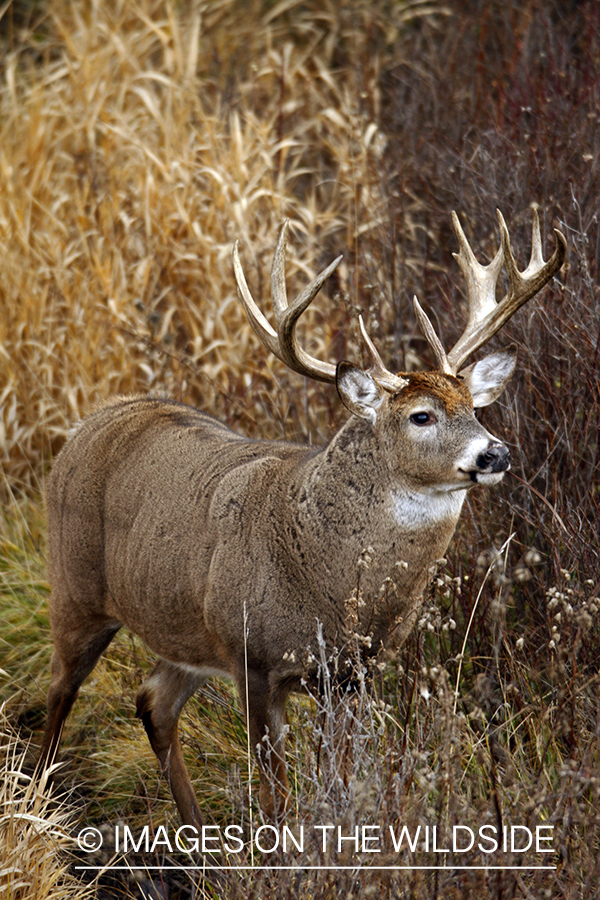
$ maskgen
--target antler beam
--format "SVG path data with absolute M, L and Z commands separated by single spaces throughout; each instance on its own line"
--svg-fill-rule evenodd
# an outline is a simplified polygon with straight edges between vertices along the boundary
M 469 356 L 496 334 L 514 313 L 546 285 L 563 264 L 566 255 L 567 243 L 563 234 L 555 228 L 556 247 L 551 257 L 546 263 L 542 255 L 541 240 L 538 214 L 534 209 L 532 232 L 532 250 L 529 264 L 523 272 L 519 272 L 514 257 L 506 224 L 501 212 L 497 210 L 501 236 L 501 246 L 490 264 L 484 267 L 477 260 L 465 236 L 456 213 L 452 213 L 453 221 L 460 247 L 459 253 L 454 255 L 466 279 L 469 311 L 467 325 L 463 334 L 446 357 L 452 374 L 456 374 Z M 497 280 L 503 263 L 506 267 L 510 286 L 505 297 L 498 303 L 495 298 Z

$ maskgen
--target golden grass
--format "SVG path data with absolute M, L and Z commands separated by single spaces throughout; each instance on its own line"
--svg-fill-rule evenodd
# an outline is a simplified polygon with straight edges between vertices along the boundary
M 3 704 L 0 708 L 0 896 L 12 900 L 59 900 L 75 896 L 84 898 L 92 895 L 92 889 L 84 886 L 69 873 L 70 856 L 75 845 L 71 830 L 78 817 L 78 812 L 66 802 L 51 799 L 45 781 L 35 784 L 25 770 L 25 751 L 8 721 Z
M 0 99 L 0 241 L 4 267 L 0 295 L 0 442 L 5 479 L 14 486 L 35 485 L 73 422 L 99 398 L 117 392 L 163 389 L 242 423 L 246 431 L 281 432 L 291 398 L 266 396 L 288 379 L 279 366 L 271 372 L 237 302 L 230 257 L 234 240 L 238 239 L 249 280 L 264 301 L 268 271 L 279 223 L 290 216 L 293 236 L 288 255 L 289 287 L 294 291 L 341 250 L 349 262 L 338 270 L 336 304 L 320 300 L 320 312 L 309 313 L 310 341 L 318 353 L 334 359 L 358 298 L 350 260 L 385 213 L 378 171 L 386 139 L 376 122 L 379 102 L 377 76 L 405 12 L 391 5 L 382 55 L 366 56 L 363 34 L 382 25 L 382 12 L 366 3 L 248 3 L 237 0 L 179 6 L 155 1 L 98 3 L 55 2 L 44 24 L 32 29 L 7 57 Z M 307 386 L 311 412 L 301 427 L 324 432 L 328 423 L 319 391 Z

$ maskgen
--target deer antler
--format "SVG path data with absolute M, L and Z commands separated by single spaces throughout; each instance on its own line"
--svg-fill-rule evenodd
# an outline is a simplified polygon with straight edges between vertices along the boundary
M 371 360 L 371 366 L 367 371 L 378 384 L 385 389 L 391 392 L 398 391 L 408 383 L 406 379 L 394 374 L 385 367 L 377 350 L 367 332 L 361 315 L 359 321 L 360 332 Z
M 300 316 L 310 304 L 326 280 L 340 263 L 342 256 L 338 257 L 324 270 L 288 305 L 285 281 L 285 253 L 289 220 L 285 220 L 280 231 L 272 263 L 271 278 L 271 293 L 276 322 L 277 331 L 274 330 L 256 304 L 249 290 L 239 258 L 238 240 L 234 244 L 233 254 L 233 265 L 240 298 L 250 323 L 263 344 L 287 366 L 298 373 L 320 381 L 335 382 L 336 366 L 327 362 L 317 360 L 300 347 L 295 332 L 296 325 Z
M 325 269 L 288 305 L 285 281 L 285 257 L 289 220 L 286 220 L 281 227 L 272 263 L 271 278 L 271 292 L 277 330 L 274 330 L 256 304 L 249 290 L 239 258 L 238 241 L 233 247 L 233 265 L 240 298 L 252 327 L 263 344 L 287 366 L 298 373 L 320 381 L 335 382 L 336 365 L 315 359 L 300 346 L 295 333 L 297 321 L 310 304 L 325 282 L 341 261 L 342 256 L 338 257 Z M 372 361 L 372 366 L 369 372 L 380 385 L 390 391 L 399 390 L 406 382 L 385 368 L 373 344 L 367 334 L 361 319 L 360 328 Z
M 539 219 L 534 209 L 532 232 L 532 250 L 529 264 L 523 272 L 519 272 L 514 257 L 506 224 L 501 212 L 497 210 L 501 236 L 501 245 L 490 265 L 484 266 L 478 262 L 465 236 L 456 213 L 452 213 L 453 222 L 460 246 L 459 253 L 454 255 L 466 279 L 469 311 L 467 325 L 461 337 L 447 355 L 440 362 L 439 350 L 441 343 L 436 347 L 429 336 L 424 332 L 435 354 L 442 371 L 456 375 L 468 357 L 497 333 L 514 313 L 546 285 L 563 264 L 566 255 L 567 243 L 563 234 L 555 228 L 556 246 L 551 258 L 545 263 L 542 254 Z M 510 286 L 505 297 L 498 303 L 495 298 L 497 280 L 503 263 L 506 267 Z
M 546 263 L 542 255 L 539 218 L 534 210 L 532 233 L 532 250 L 529 264 L 523 272 L 519 272 L 513 254 L 505 221 L 498 209 L 501 245 L 491 263 L 485 267 L 478 262 L 468 242 L 455 212 L 452 216 L 460 247 L 459 253 L 454 255 L 466 279 L 469 310 L 467 324 L 462 336 L 447 354 L 430 320 L 415 297 L 414 310 L 421 330 L 434 353 L 439 370 L 445 374 L 456 375 L 468 357 L 489 340 L 517 310 L 547 284 L 564 262 L 567 246 L 565 235 L 555 229 L 556 246 L 551 258 Z M 251 325 L 263 344 L 293 371 L 319 381 L 335 382 L 336 365 L 313 358 L 301 347 L 296 336 L 297 321 L 341 261 L 341 255 L 326 268 L 288 305 L 285 282 L 285 254 L 289 224 L 287 219 L 281 227 L 272 263 L 271 290 L 276 326 L 274 330 L 253 299 L 248 287 L 239 258 L 239 241 L 233 247 L 233 265 L 240 298 Z M 360 331 L 371 360 L 368 372 L 379 385 L 391 393 L 406 385 L 406 379 L 389 371 L 384 365 L 360 318 Z M 498 303 L 495 298 L 497 279 L 504 263 L 508 272 L 509 289 L 505 297 Z

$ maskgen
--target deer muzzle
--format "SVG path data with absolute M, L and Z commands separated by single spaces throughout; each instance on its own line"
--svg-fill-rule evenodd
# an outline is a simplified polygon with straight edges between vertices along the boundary
M 510 469 L 511 461 L 510 452 L 504 444 L 499 442 L 491 444 L 484 450 L 479 453 L 476 458 L 476 468 L 469 471 L 469 476 L 472 482 L 479 484 L 485 484 L 490 485 L 498 483 L 502 478 L 504 473 Z
M 476 463 L 479 470 L 484 473 L 498 473 L 507 471 L 510 467 L 511 461 L 509 449 L 504 444 L 498 443 L 494 443 L 486 450 L 480 453 L 477 458 Z

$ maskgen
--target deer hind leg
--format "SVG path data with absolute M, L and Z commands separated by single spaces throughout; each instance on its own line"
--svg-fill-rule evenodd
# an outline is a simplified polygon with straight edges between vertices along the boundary
M 285 814 L 289 801 L 290 792 L 285 760 L 285 708 L 290 689 L 280 688 L 272 689 L 268 677 L 250 669 L 247 673 L 247 726 L 249 730 L 251 744 L 259 764 L 260 804 L 265 816 L 272 821 L 279 821 Z M 242 708 L 246 709 L 246 672 L 238 677 L 237 682 Z
M 185 703 L 207 678 L 200 672 L 181 668 L 164 660 L 160 660 L 142 686 L 137 696 L 136 715 L 141 718 L 152 747 L 158 759 L 162 772 L 167 778 L 172 795 L 184 824 L 202 827 L 203 819 L 189 777 L 182 754 L 178 736 L 178 719 Z
M 37 767 L 40 772 L 54 759 L 60 740 L 64 722 L 77 696 L 80 686 L 95 666 L 98 660 L 122 625 L 112 620 L 91 620 L 86 618 L 77 622 L 61 623 L 61 629 L 54 629 L 54 650 L 51 662 L 51 682 L 47 699 L 47 720 Z

